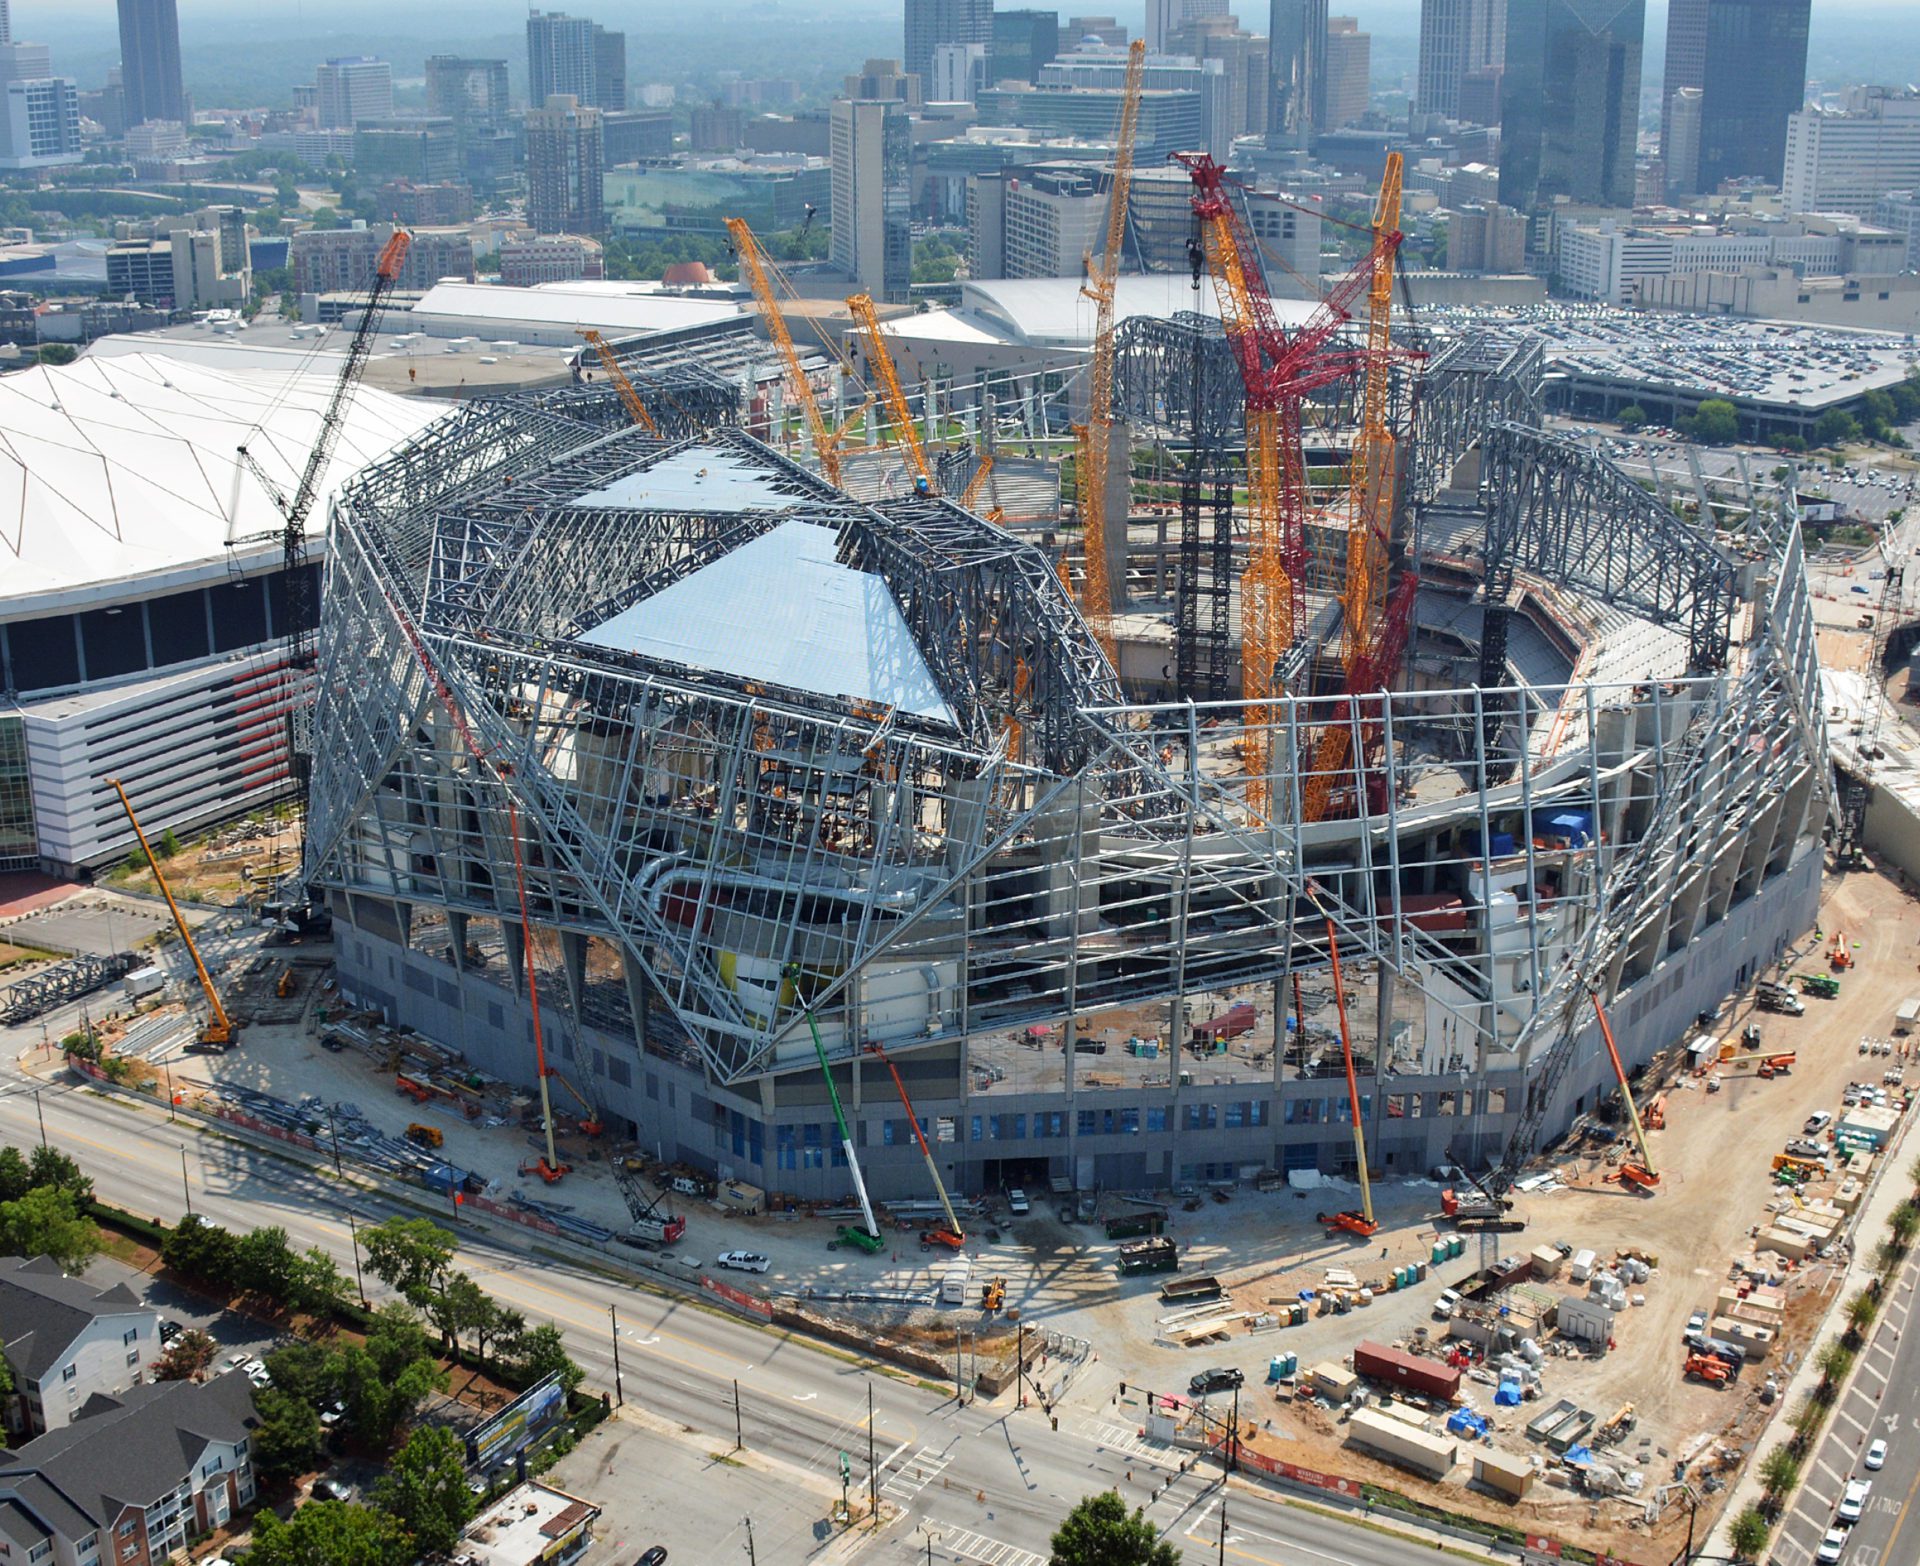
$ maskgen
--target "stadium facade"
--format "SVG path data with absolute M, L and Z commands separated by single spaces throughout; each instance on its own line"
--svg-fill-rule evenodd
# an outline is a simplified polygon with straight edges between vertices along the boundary
M 656 441 L 583 394 L 463 405 L 367 468 L 336 497 L 317 694 L 309 868 L 332 902 L 344 992 L 516 1082 L 533 1080 L 536 1002 L 549 1061 L 572 1092 L 659 1155 L 808 1198 L 848 1192 L 810 1023 L 832 1061 L 869 1183 L 883 1196 L 924 1195 L 924 1173 L 883 1050 L 957 1186 L 1141 1187 L 1239 1178 L 1255 1168 L 1350 1170 L 1354 1157 L 1335 1017 L 1349 1004 L 1373 1164 L 1391 1175 L 1498 1158 L 1547 1049 L 1592 1030 L 1589 987 L 1605 997 L 1631 1066 L 1683 1041 L 1695 1015 L 1751 981 L 1814 919 L 1828 783 L 1814 635 L 1790 496 L 1729 542 L 1695 530 L 1601 459 L 1539 430 L 1539 354 L 1469 337 L 1433 363 L 1410 448 L 1406 563 L 1421 583 L 1401 687 L 1383 700 L 1317 694 L 1308 647 L 1273 703 L 1131 702 L 1040 547 L 936 497 L 857 501 L 732 426 Z M 1548 1135 L 1597 1110 L 1612 1084 L 1596 1039 L 1564 1079 Z

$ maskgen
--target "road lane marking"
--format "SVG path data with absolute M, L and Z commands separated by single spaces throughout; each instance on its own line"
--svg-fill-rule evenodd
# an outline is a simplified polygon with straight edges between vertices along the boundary
M 1045 1557 L 1004 1542 L 992 1539 L 964 1529 L 950 1527 L 940 1535 L 940 1545 L 949 1552 L 988 1566 L 1048 1566 Z

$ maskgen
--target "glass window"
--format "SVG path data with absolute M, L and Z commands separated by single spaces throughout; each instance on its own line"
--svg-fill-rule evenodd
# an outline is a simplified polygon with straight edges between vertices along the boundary
M 1224 1126 L 1228 1129 L 1240 1129 L 1245 1123 L 1245 1114 L 1246 1106 L 1244 1101 L 1229 1101 L 1225 1106 Z
M 1167 1106 L 1148 1106 L 1146 1110 L 1146 1132 L 1151 1133 L 1165 1133 L 1169 1128 L 1169 1110 Z
M 1122 1134 L 1138 1134 L 1140 1127 L 1140 1109 L 1136 1108 L 1122 1108 L 1119 1113 L 1119 1129 Z
M 77 1376 L 77 1366 L 70 1364 L 63 1368 L 62 1375 L 63 1382 L 72 1382 Z
M 983 1118 L 980 1114 L 971 1115 L 970 1124 L 970 1140 L 977 1143 L 983 1140 Z
M 1082 1135 L 1090 1135 L 1094 1133 L 1097 1121 L 1096 1113 L 1092 1110 L 1083 1109 L 1078 1111 L 1076 1118 L 1077 1134 Z

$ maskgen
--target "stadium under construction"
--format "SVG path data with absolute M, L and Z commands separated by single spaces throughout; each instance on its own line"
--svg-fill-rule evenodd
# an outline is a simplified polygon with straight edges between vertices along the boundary
M 841 484 L 748 432 L 733 388 L 688 366 L 640 392 L 676 418 L 640 428 L 604 385 L 458 406 L 336 494 L 317 680 L 307 864 L 332 908 L 346 996 L 463 1050 L 476 1068 L 530 1084 L 538 1050 L 607 1123 L 662 1156 L 804 1198 L 841 1198 L 850 1186 L 814 1030 L 845 1102 L 860 1165 L 877 1196 L 920 1192 L 922 1159 L 876 1045 L 896 1068 L 953 1184 L 1142 1189 L 1286 1170 L 1352 1171 L 1356 1102 L 1376 1174 L 1421 1175 L 1443 1160 L 1489 1170 L 1516 1140 L 1545 1145 L 1614 1090 L 1592 1000 L 1604 1001 L 1629 1070 L 1683 1038 L 1696 1014 L 1749 983 L 1814 921 L 1830 785 L 1814 637 L 1791 493 L 1719 537 L 1670 511 L 1600 456 L 1541 429 L 1538 347 L 1477 332 L 1393 361 L 1389 493 L 1370 590 L 1392 620 L 1386 664 L 1353 672 L 1350 519 L 1311 507 L 1286 566 L 1294 603 L 1264 689 L 1242 675 L 1260 528 L 1242 433 L 1259 425 L 1219 320 L 1121 321 L 1106 416 L 1113 449 L 1176 452 L 1179 502 L 1118 477 L 1107 508 L 1131 520 L 1088 547 L 1074 527 L 973 514 L 979 456 L 949 451 L 933 484 L 879 482 L 853 462 Z M 1332 395 L 1308 459 L 1343 496 L 1367 401 Z M 1109 579 L 1100 614 L 1088 611 L 1090 572 Z

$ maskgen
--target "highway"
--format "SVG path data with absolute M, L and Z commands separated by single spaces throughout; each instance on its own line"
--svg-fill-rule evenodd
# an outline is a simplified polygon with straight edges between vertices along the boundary
M 618 1314 L 621 1379 L 626 1398 L 724 1448 L 734 1442 L 736 1382 L 741 1434 L 752 1451 L 820 1479 L 833 1479 L 841 1450 L 852 1455 L 856 1488 L 868 1481 L 868 1392 L 873 1396 L 872 1449 L 883 1500 L 896 1516 L 860 1554 L 879 1563 L 926 1559 L 927 1529 L 942 1538 L 932 1557 L 1022 1566 L 1044 1561 L 1048 1538 L 1064 1512 L 1087 1493 L 1116 1484 L 1196 1560 L 1218 1551 L 1218 1465 L 1208 1462 L 1182 1477 L 1176 1455 L 1138 1441 L 1135 1408 L 1113 1402 L 1120 1367 L 1091 1366 L 1058 1410 L 1059 1429 L 1036 1407 L 1016 1410 L 1011 1397 L 962 1407 L 924 1383 L 883 1373 L 683 1297 L 642 1289 L 547 1256 L 532 1257 L 447 1215 L 462 1235 L 459 1262 L 502 1303 L 560 1326 L 591 1387 L 614 1388 L 612 1310 Z M 78 1159 L 103 1200 L 172 1224 L 188 1209 L 231 1228 L 280 1225 L 297 1247 L 318 1245 L 352 1267 L 349 1213 L 361 1225 L 420 1211 L 229 1137 L 205 1133 L 192 1123 L 57 1080 L 38 1091 L 16 1075 L 0 1087 L 0 1142 L 36 1144 L 42 1114 L 48 1139 Z M 1319 1566 L 1402 1566 L 1432 1557 L 1432 1545 L 1351 1526 L 1235 1487 L 1229 1499 L 1228 1554 L 1248 1566 L 1305 1559 Z M 376 1304 L 388 1292 L 367 1277 Z

